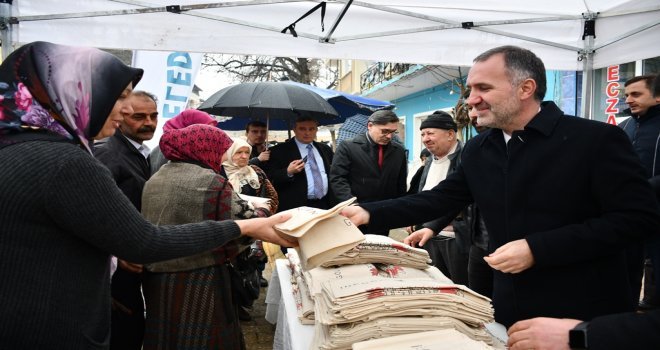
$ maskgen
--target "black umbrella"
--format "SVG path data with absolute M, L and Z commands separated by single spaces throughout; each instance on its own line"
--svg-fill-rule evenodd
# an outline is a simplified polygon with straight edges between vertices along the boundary
M 301 116 L 310 116 L 320 121 L 324 125 L 340 123 L 341 119 L 335 109 L 322 97 L 316 93 L 299 86 L 278 82 L 250 82 L 230 86 L 222 89 L 215 93 L 197 108 L 212 115 L 246 118 L 253 120 L 263 120 L 267 122 L 271 119 L 280 119 L 288 121 L 294 120 Z

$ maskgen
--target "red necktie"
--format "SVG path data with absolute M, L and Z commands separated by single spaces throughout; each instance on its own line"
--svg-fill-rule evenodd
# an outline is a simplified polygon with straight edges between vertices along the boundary
M 382 168 L 383 162 L 383 145 L 377 145 L 379 146 L 378 155 L 378 162 L 379 168 L 383 169 Z

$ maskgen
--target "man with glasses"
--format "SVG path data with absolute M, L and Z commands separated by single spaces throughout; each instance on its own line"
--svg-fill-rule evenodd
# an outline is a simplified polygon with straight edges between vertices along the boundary
M 369 202 L 395 198 L 405 195 L 407 184 L 407 165 L 405 152 L 402 146 L 391 141 L 398 131 L 399 119 L 394 112 L 387 110 L 374 112 L 369 118 L 365 134 L 343 142 L 337 148 L 330 172 L 330 187 L 339 202 L 355 197 L 359 203 Z M 377 232 L 369 232 L 388 236 L 388 229 Z

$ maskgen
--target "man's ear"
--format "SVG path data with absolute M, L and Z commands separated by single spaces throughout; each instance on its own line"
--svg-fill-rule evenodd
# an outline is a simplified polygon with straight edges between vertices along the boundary
M 521 100 L 532 98 L 533 98 L 537 88 L 537 85 L 534 79 L 525 79 L 519 86 L 519 96 Z

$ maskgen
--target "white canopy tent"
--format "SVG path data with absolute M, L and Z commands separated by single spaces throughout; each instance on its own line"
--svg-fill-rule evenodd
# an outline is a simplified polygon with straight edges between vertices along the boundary
M 337 0 L 333 1 L 245 0 L 201 4 L 194 0 L 158 0 L 144 1 L 122 0 L 14 0 L 0 5 L 3 54 L 24 43 L 41 40 L 70 45 L 99 47 L 103 48 L 270 55 L 342 59 L 354 59 L 461 66 L 471 66 L 473 58 L 487 49 L 502 45 L 518 45 L 530 49 L 542 58 L 548 69 L 567 70 L 584 70 L 583 111 L 591 111 L 592 69 L 653 57 L 660 56 L 660 0 L 540 0 L 536 1 L 514 0 L 487 1 L 477 0 L 460 2 L 443 0 Z M 292 26 L 294 31 L 281 32 L 321 2 L 326 4 Z

